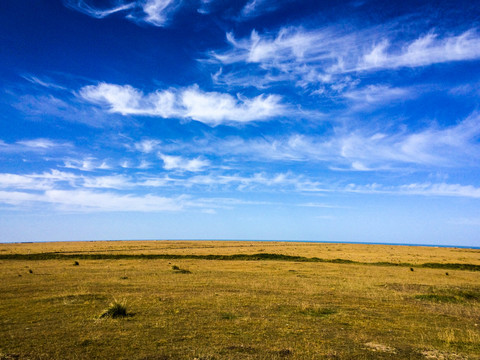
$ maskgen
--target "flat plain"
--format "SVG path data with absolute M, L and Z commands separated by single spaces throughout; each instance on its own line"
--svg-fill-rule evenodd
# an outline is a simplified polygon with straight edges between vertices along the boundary
M 411 246 L 275 242 L 202 241 L 114 241 L 110 242 L 76 242 L 0 244 L 0 359 L 480 359 L 480 250 L 472 249 Z M 111 317 L 101 315 L 115 302 L 125 305 L 127 316 Z

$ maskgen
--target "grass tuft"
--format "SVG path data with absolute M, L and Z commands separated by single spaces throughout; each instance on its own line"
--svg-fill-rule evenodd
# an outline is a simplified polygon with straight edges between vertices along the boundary
M 104 318 L 108 317 L 113 318 L 124 317 L 128 316 L 126 304 L 125 300 L 120 302 L 116 300 L 109 305 L 109 306 L 100 316 L 100 318 Z

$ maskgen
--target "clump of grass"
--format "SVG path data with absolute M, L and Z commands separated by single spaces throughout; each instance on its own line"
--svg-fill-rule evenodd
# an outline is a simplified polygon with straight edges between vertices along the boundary
M 175 265 L 174 266 L 173 264 L 172 269 L 175 273 L 188 274 L 192 273 L 191 272 L 191 271 L 184 269 L 182 269 Z
M 125 300 L 120 302 L 116 300 L 114 300 L 109 306 L 100 316 L 100 318 L 104 318 L 108 317 L 113 318 L 124 317 L 128 316 L 126 304 Z
M 302 314 L 314 317 L 324 317 L 337 313 L 337 310 L 333 308 L 326 307 L 322 308 L 312 307 L 306 307 L 301 310 Z

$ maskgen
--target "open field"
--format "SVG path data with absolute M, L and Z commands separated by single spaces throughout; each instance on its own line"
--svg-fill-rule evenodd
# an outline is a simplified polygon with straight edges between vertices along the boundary
M 442 268 L 438 264 L 461 264 L 480 265 L 480 250 L 374 245 L 254 242 L 154 242 L 100 242 L 0 244 L 0 359 L 335 359 L 480 359 L 480 272 L 453 266 Z M 127 317 L 100 317 L 115 299 L 126 304 Z M 14 258 L 15 254 L 29 255 L 47 253 L 42 261 L 34 257 Z M 87 254 L 120 255 L 116 257 L 92 259 Z M 177 255 L 170 258 L 143 258 L 141 255 Z M 275 254 L 289 257 L 254 257 L 255 254 Z M 222 260 L 217 258 L 207 259 L 207 255 L 229 255 Z M 436 263 L 437 267 L 421 267 L 426 263 Z M 310 261 L 314 257 L 323 261 Z

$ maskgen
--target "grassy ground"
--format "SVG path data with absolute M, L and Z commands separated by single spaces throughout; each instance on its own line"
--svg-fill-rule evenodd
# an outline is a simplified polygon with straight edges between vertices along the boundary
M 475 271 L 327 263 L 284 261 L 227 261 L 195 259 L 161 259 L 53 260 L 0 260 L 0 359 L 321 359 L 480 359 L 480 273 Z M 0 244 L 0 254 L 52 252 L 59 251 L 74 254 L 79 251 L 92 253 L 219 254 L 253 254 L 261 252 L 325 258 L 333 251 L 332 259 L 341 258 L 364 262 L 393 261 L 418 264 L 432 262 L 480 264 L 480 252 L 475 250 L 356 245 L 316 244 L 192 242 L 102 242 L 94 243 Z M 127 317 L 102 316 L 115 300 L 126 305 Z

